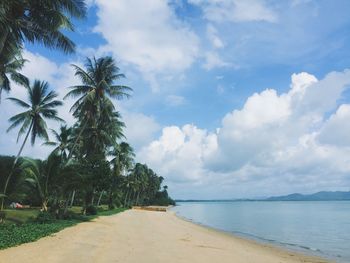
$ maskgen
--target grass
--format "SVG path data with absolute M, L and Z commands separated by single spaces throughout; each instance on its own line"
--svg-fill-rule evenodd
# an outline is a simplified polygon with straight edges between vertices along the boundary
M 19 210 L 13 209 L 5 209 L 6 217 L 6 221 L 4 221 L 8 224 L 14 224 L 12 223 L 21 224 L 26 223 L 35 219 L 38 215 L 40 211 L 38 210 L 40 209 L 23 209 Z
M 5 212 L 11 211 L 6 215 L 11 216 L 16 219 L 13 221 L 20 221 L 24 224 L 11 224 L 8 222 L 5 224 L 0 224 L 0 249 L 3 249 L 26 243 L 35 241 L 43 237 L 48 236 L 57 232 L 65 228 L 78 224 L 78 223 L 88 221 L 96 218 L 99 216 L 106 216 L 116 214 L 122 212 L 126 210 L 125 208 L 118 208 L 113 210 L 105 210 L 100 212 L 96 215 L 90 216 L 77 216 L 77 219 L 65 220 L 53 220 L 47 223 L 43 223 L 41 224 L 33 221 L 33 216 L 36 217 L 39 213 L 39 211 L 33 209 L 29 210 L 9 210 Z M 81 208 L 78 209 L 81 211 Z

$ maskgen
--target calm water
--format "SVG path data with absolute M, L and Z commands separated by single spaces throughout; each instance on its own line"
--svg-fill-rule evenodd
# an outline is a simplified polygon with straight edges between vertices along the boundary
M 328 258 L 334 259 L 338 262 L 350 262 L 350 201 L 304 202 L 247 202 L 235 201 L 233 202 L 179 202 L 177 206 L 173 208 L 179 215 L 194 222 L 264 242 L 268 242 L 291 249 Z

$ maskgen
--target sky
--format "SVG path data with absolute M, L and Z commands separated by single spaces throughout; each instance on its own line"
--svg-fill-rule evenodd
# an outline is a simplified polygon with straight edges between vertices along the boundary
M 88 0 L 88 18 L 74 22 L 76 31 L 68 34 L 77 45 L 77 53 L 69 55 L 37 45 L 25 43 L 24 57 L 29 60 L 22 72 L 30 78 L 48 81 L 51 88 L 57 91 L 62 99 L 69 87 L 79 83 L 70 64 L 84 65 L 85 57 L 112 55 L 126 78 L 120 82 L 133 88 L 132 99 L 114 102 L 127 126 L 125 133 L 129 142 L 135 149 L 137 162 L 145 163 L 165 179 L 172 197 L 179 199 L 219 199 L 260 197 L 287 194 L 295 192 L 308 193 L 325 190 L 350 190 L 350 25 L 350 1 L 344 0 L 156 0 Z M 17 129 L 7 133 L 8 118 L 21 110 L 3 97 L 0 107 L 0 154 L 13 155 L 17 153 L 22 137 L 17 144 Z M 35 146 L 26 145 L 24 155 L 44 159 L 52 149 L 38 141 Z M 69 111 L 73 100 L 66 100 L 64 106 L 59 109 L 59 115 L 70 125 L 75 121 Z M 25 98 L 25 89 L 14 85 L 9 96 Z M 57 129 L 57 124 L 48 122 L 50 128 Z

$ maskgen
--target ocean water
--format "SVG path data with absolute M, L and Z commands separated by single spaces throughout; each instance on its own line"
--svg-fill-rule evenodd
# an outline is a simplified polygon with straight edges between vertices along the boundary
M 350 201 L 319 201 L 314 202 L 310 201 L 304 202 L 300 201 L 296 202 L 292 201 L 271 202 L 259 201 L 234 201 L 230 202 L 179 202 L 173 209 L 179 216 L 197 223 L 217 229 L 225 231 L 261 242 L 265 242 L 284 247 L 288 249 L 319 256 L 341 262 L 350 262 Z

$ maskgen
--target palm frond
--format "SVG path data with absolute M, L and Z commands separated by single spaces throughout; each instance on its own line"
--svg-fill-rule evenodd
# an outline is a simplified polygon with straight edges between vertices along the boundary
M 6 98 L 9 100 L 13 102 L 17 105 L 25 108 L 30 108 L 30 105 L 25 102 L 21 100 L 16 98 L 10 97 L 11 98 Z

